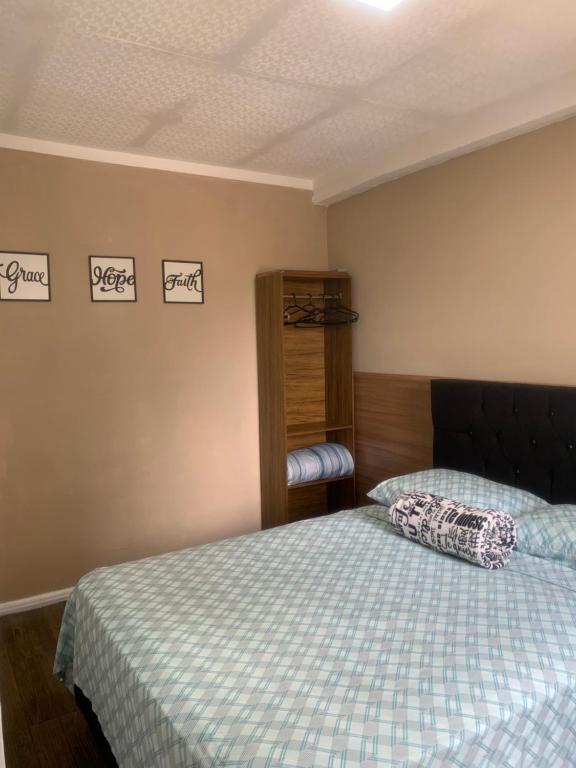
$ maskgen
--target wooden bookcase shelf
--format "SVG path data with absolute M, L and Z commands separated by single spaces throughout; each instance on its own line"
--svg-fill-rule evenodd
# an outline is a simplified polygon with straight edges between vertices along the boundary
M 289 491 L 293 489 L 304 487 L 309 487 L 317 485 L 322 485 L 328 483 L 340 482 L 343 481 L 353 479 L 354 475 L 340 476 L 342 477 L 329 478 L 322 480 L 306 482 L 290 485 L 287 486 Z
M 355 498 L 355 480 L 352 476 L 287 486 L 287 452 L 321 442 L 336 442 L 345 445 L 354 456 L 352 349 L 352 327 L 348 325 L 302 328 L 284 324 L 284 306 L 291 302 L 290 295 L 339 295 L 343 304 L 351 306 L 351 279 L 347 273 L 335 271 L 314 271 L 286 270 L 257 275 L 256 282 L 259 405 L 260 415 L 260 456 L 263 529 L 353 506 Z M 313 299 L 320 307 L 322 299 Z
M 323 422 L 312 423 L 299 425 L 289 425 L 287 428 L 287 433 L 288 437 L 297 436 L 313 435 L 338 431 L 353 428 L 351 424 L 328 426 Z

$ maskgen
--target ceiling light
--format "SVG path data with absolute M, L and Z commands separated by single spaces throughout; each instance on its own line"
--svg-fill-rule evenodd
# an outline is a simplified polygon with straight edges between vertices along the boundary
M 391 10 L 402 2 L 402 0 L 356 0 L 358 2 L 381 9 L 387 11 Z

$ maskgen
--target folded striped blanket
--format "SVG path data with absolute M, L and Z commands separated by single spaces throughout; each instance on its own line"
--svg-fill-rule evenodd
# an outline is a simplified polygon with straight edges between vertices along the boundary
M 488 569 L 500 568 L 507 564 L 517 540 L 516 523 L 509 514 L 497 510 L 476 508 L 462 503 L 426 493 L 404 493 L 399 496 L 389 510 L 390 520 L 395 529 L 404 536 L 433 549 L 454 555 Z
M 345 446 L 335 443 L 323 443 L 289 452 L 287 459 L 287 471 L 288 485 L 293 485 L 301 483 L 350 475 L 354 472 L 354 463 L 351 453 Z

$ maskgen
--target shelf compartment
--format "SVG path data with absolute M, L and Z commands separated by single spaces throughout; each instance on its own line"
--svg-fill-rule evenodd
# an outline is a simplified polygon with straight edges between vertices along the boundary
M 324 485 L 330 483 L 346 480 L 350 480 L 354 478 L 353 474 L 335 477 L 327 478 L 318 480 L 298 483 L 297 484 L 287 485 L 288 490 L 296 489 L 304 487 L 317 486 Z
M 287 428 L 287 436 L 289 437 L 310 435 L 337 431 L 349 429 L 352 429 L 352 424 L 335 425 L 333 426 L 328 425 L 324 422 L 312 422 L 300 424 L 290 425 Z

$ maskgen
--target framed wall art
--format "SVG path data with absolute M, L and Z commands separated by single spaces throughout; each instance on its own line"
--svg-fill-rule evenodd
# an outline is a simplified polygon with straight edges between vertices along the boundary
M 8 252 L 1 251 L 0 256 L 0 301 L 47 301 L 51 301 L 50 284 L 49 255 L 45 253 Z
M 137 302 L 135 264 L 135 259 L 130 257 L 89 256 L 91 298 L 93 302 Z
M 203 263 L 199 261 L 162 260 L 163 289 L 164 303 L 181 303 L 204 304 L 204 288 Z

